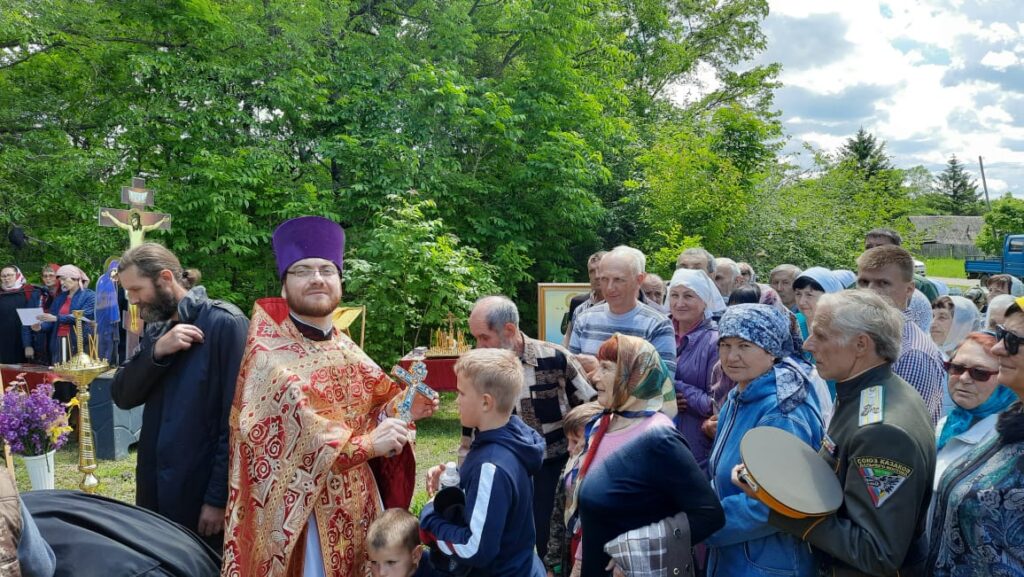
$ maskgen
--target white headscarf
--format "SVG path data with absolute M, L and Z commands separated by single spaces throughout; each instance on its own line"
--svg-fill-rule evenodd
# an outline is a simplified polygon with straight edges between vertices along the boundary
M 839 279 L 832 271 L 822 267 L 812 267 L 801 273 L 797 278 L 806 277 L 812 279 L 823 289 L 825 293 L 836 293 L 842 291 L 844 288 Z
M 692 290 L 701 298 L 705 305 L 704 318 L 711 318 L 714 313 L 726 310 L 726 304 L 724 300 L 713 281 L 704 270 L 677 269 L 673 274 L 669 287 L 669 291 L 676 286 L 683 286 Z
M 983 325 L 981 329 L 987 329 L 990 323 L 991 313 L 994 309 L 1001 309 L 1005 314 L 1005 311 L 1010 305 L 1014 303 L 1015 299 L 1012 295 L 1006 294 L 1002 294 L 992 298 L 987 307 Z
M 979 312 L 975 304 L 968 299 L 960 296 L 946 296 L 941 299 L 951 299 L 953 306 L 951 325 L 943 343 L 938 344 L 940 350 L 948 356 L 955 350 L 975 327 L 979 316 Z
M 10 265 L 2 267 L 3 269 L 9 268 L 14 270 L 16 276 L 14 281 L 9 288 L 2 288 L 3 292 L 8 292 L 21 291 L 23 288 L 26 281 L 25 277 L 17 266 Z
M 844 288 L 853 286 L 856 282 L 857 278 L 855 273 L 853 271 L 845 269 L 837 269 L 831 271 Z
M 1010 275 L 1011 279 L 1010 294 L 1015 297 L 1024 296 L 1024 284 L 1016 276 Z

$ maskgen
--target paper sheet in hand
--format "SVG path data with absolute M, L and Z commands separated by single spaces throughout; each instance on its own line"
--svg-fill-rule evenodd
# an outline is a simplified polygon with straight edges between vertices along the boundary
M 30 326 L 39 323 L 37 317 L 45 313 L 41 307 L 36 308 L 20 308 L 16 309 L 20 318 L 22 326 Z

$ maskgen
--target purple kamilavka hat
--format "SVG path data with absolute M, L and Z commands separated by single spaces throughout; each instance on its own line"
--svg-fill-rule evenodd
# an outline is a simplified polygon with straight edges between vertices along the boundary
M 272 236 L 272 244 L 275 254 L 279 278 L 283 279 L 288 268 L 297 261 L 308 258 L 321 258 L 334 263 L 342 271 L 345 237 L 344 231 L 340 225 L 326 218 L 315 216 L 304 216 L 288 220 L 277 227 Z

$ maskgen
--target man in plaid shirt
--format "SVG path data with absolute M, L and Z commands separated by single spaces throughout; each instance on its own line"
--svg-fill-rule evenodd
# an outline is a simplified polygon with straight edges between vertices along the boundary
M 913 257 L 903 248 L 893 245 L 883 245 L 865 251 L 857 260 L 858 269 L 857 288 L 870 289 L 887 298 L 904 314 L 905 321 L 902 337 L 900 356 L 892 366 L 892 370 L 915 388 L 924 401 L 926 409 L 935 426 L 941 417 L 942 398 L 947 378 L 941 353 L 929 336 L 920 329 L 909 317 L 909 301 L 915 289 L 913 274 Z
M 520 358 L 524 372 L 524 384 L 515 413 L 545 439 L 546 444 L 543 467 L 534 477 L 534 521 L 537 537 L 537 551 L 546 552 L 549 533 L 549 523 L 554 503 L 555 489 L 568 457 L 567 441 L 562 422 L 565 414 L 572 408 L 596 398 L 596 391 L 587 380 L 585 373 L 573 356 L 561 346 L 527 337 L 519 328 L 519 312 L 514 302 L 503 296 L 488 296 L 477 301 L 469 317 L 469 328 L 476 341 L 476 348 L 501 348 L 514 351 Z M 467 452 L 472 439 L 473 431 L 464 428 L 459 458 Z

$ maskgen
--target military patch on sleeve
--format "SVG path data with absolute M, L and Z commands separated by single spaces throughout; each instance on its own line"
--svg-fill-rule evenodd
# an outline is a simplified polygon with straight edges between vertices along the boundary
M 875 507 L 878 508 L 895 493 L 912 473 L 912 468 L 891 459 L 876 457 L 856 457 L 854 462 L 864 481 L 869 494 Z
M 873 386 L 865 389 L 861 391 L 858 418 L 858 424 L 861 426 L 882 422 L 883 418 L 883 388 L 880 386 Z

